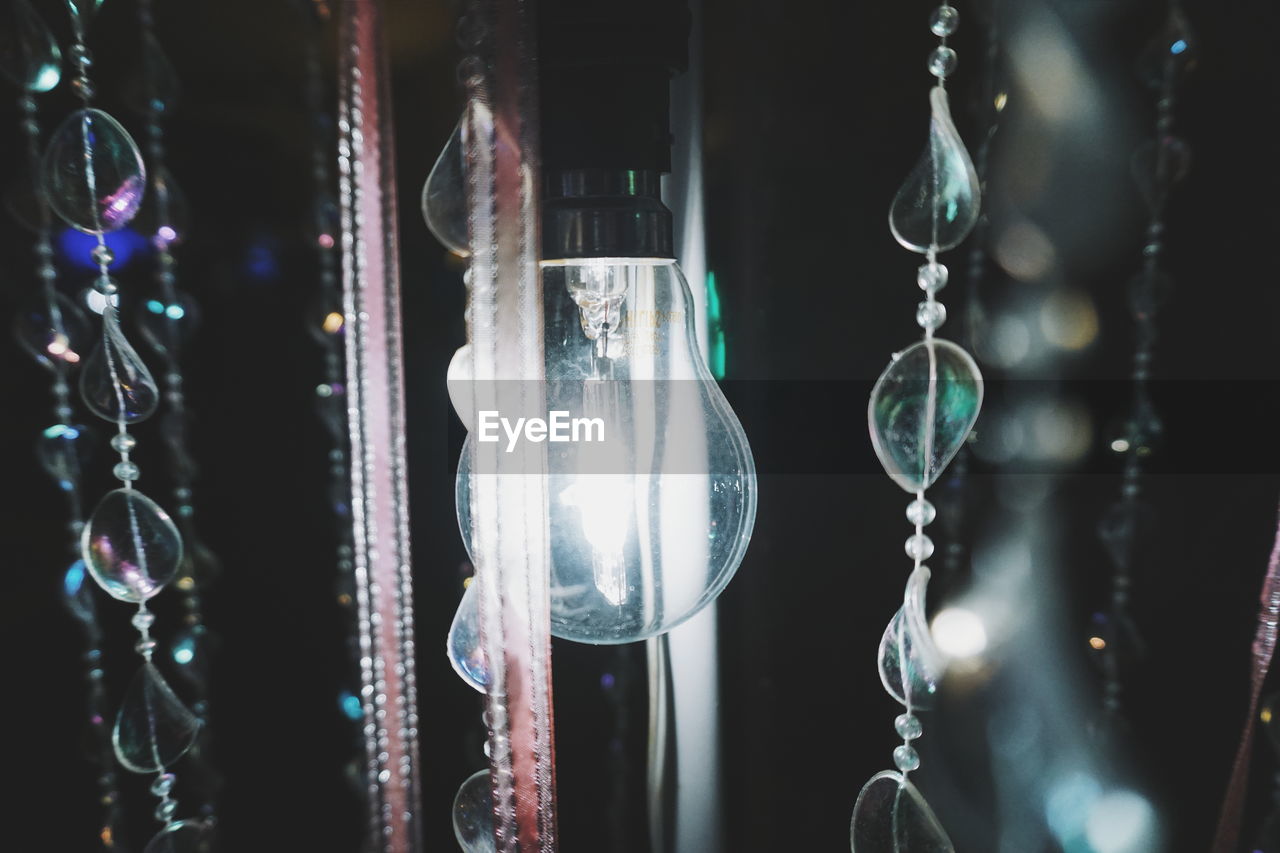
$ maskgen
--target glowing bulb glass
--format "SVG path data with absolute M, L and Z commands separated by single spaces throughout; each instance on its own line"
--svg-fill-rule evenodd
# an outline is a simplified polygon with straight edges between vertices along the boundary
M 625 258 L 547 262 L 543 264 L 546 430 L 490 430 L 503 443 L 528 440 L 547 441 L 552 633 L 561 638 L 595 644 L 631 642 L 664 633 L 694 615 L 724 589 L 744 557 L 756 512 L 756 473 L 744 430 L 709 372 L 696 343 L 690 292 L 674 260 Z M 477 440 L 476 415 L 463 379 L 465 350 L 451 367 L 451 394 L 462 418 L 472 425 L 469 441 Z M 457 480 L 459 522 L 470 550 L 472 528 L 470 495 L 471 453 L 464 449 Z M 501 521 L 476 518 L 478 525 Z

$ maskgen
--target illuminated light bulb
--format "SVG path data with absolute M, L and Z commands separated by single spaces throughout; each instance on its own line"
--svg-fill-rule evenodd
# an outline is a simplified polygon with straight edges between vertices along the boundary
M 692 299 L 676 263 L 671 258 L 593 258 L 543 262 L 547 414 L 565 412 L 558 440 L 547 434 L 551 568 L 551 631 L 557 637 L 594 644 L 631 642 L 664 633 L 697 613 L 724 589 L 744 557 L 756 513 L 756 469 L 744 431 L 703 361 L 694 335 Z M 469 349 L 463 348 L 450 366 L 450 395 L 460 416 L 472 427 L 468 442 L 477 440 L 478 415 L 470 391 Z M 471 457 L 468 446 L 462 454 L 457 481 L 458 521 L 470 552 L 472 533 L 470 493 Z M 512 441 L 509 424 L 486 432 L 506 446 Z M 527 428 L 513 441 L 529 441 Z M 501 520 L 476 519 L 487 525 Z

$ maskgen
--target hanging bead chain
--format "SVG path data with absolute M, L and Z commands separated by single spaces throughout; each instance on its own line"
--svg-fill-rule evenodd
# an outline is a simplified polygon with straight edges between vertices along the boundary
M 1089 644 L 1100 656 L 1103 674 L 1103 718 L 1121 716 L 1123 656 L 1142 647 L 1129 611 L 1133 566 L 1140 551 L 1138 540 L 1151 520 L 1149 507 L 1142 502 L 1144 463 L 1152 454 L 1162 426 L 1150 395 L 1149 382 L 1157 334 L 1156 315 L 1168 294 L 1169 278 L 1161 268 L 1165 211 L 1171 188 L 1185 175 L 1188 153 L 1187 145 L 1173 134 L 1176 86 L 1192 55 L 1193 41 L 1177 2 L 1172 2 L 1166 24 L 1144 57 L 1155 62 L 1149 81 L 1157 92 L 1155 139 L 1139 147 L 1134 158 L 1135 176 L 1151 210 L 1142 251 L 1142 268 L 1129 285 L 1129 297 L 1136 333 L 1132 363 L 1130 411 L 1120 430 L 1110 438 L 1110 449 L 1123 458 L 1122 480 L 1119 498 L 1108 509 L 1099 523 L 1099 534 L 1113 562 L 1109 599 L 1104 612 L 1097 614 Z
M 946 663 L 933 641 L 925 616 L 924 597 L 931 571 L 923 563 L 934 554 L 934 543 L 924 530 L 938 514 L 925 495 L 969 436 L 982 402 L 982 378 L 972 358 L 959 346 L 934 335 L 946 319 L 946 309 L 936 296 L 949 280 L 947 267 L 938 262 L 938 254 L 961 243 L 979 221 L 981 190 L 975 169 L 951 119 L 944 81 L 955 69 L 957 57 L 946 41 L 958 25 L 957 9 L 943 4 L 932 13 L 929 27 L 940 43 L 928 57 L 927 68 L 937 81 L 930 94 L 931 116 L 929 139 L 925 152 L 894 199 L 889 216 L 890 231 L 902 246 L 925 256 L 926 262 L 917 269 L 917 283 L 926 296 L 917 306 L 916 321 L 923 331 L 922 340 L 895 355 L 873 388 L 868 413 L 872 445 L 890 477 L 912 496 L 905 516 L 914 529 L 903 547 L 913 565 L 901 606 L 884 633 L 877 659 L 883 686 L 905 709 L 895 720 L 895 730 L 903 742 L 892 751 L 895 770 L 876 774 L 862 789 L 854 809 L 851 838 L 854 853 L 883 849 L 884 838 L 901 839 L 902 826 L 910 825 L 913 845 L 951 851 L 951 843 L 908 777 L 921 763 L 914 743 L 924 731 L 915 711 L 928 708 Z
M 34 251 L 45 316 L 40 319 L 39 340 L 44 350 L 36 355 L 54 373 L 51 386 L 55 424 L 41 433 L 40 456 L 45 468 L 66 495 L 69 547 L 74 561 L 64 577 L 64 593 L 68 609 L 84 630 L 83 662 L 88 693 L 86 701 L 89 728 L 98 775 L 96 781 L 101 812 L 99 838 L 105 848 L 112 849 L 121 812 L 111 741 L 106 719 L 107 700 L 102 669 L 102 633 L 93 596 L 83 563 L 79 561 L 79 540 L 84 525 L 80 478 L 83 449 L 92 438 L 85 427 L 74 424 L 71 395 L 68 380 L 71 369 L 82 357 L 76 349 L 81 343 L 70 338 L 63 314 L 77 310 L 69 304 L 59 304 L 51 238 L 53 219 L 44 195 L 38 185 L 40 170 L 40 123 L 34 91 L 49 91 L 57 84 L 34 78 L 31 72 L 39 62 L 36 56 L 40 46 L 20 39 L 19 46 L 27 75 L 19 102 L 26 147 L 28 173 L 33 183 L 34 221 L 28 224 L 36 226 Z
M 176 833 L 189 834 L 184 822 L 173 821 L 177 805 L 171 794 L 175 777 L 165 769 L 192 748 L 201 723 L 174 695 L 152 662 L 156 643 L 149 633 L 155 618 L 145 603 L 173 579 L 182 555 L 182 540 L 172 520 L 152 501 L 133 488 L 140 471 L 129 455 L 137 445 L 127 426 L 153 415 L 159 393 L 149 371 L 125 338 L 118 317 L 118 290 L 108 271 L 114 257 L 105 240 L 105 231 L 125 225 L 137 212 L 145 185 L 145 170 L 135 142 L 113 118 L 90 107 L 95 90 L 88 73 L 93 61 L 85 43 L 86 16 L 93 8 L 68 0 L 75 42 L 70 52 L 75 69 L 72 85 L 82 105 L 53 137 L 42 163 L 46 191 L 52 208 L 73 226 L 98 237 L 92 256 L 99 269 L 94 288 L 103 302 L 103 338 L 101 347 L 88 359 L 81 373 L 81 390 L 89 409 L 118 428 L 110 444 L 120 457 L 112 471 L 123 486 L 101 498 L 82 535 L 82 556 L 91 577 L 113 597 L 139 605 L 130 622 L 140 635 L 134 647 L 144 663 L 124 697 L 111 737 L 117 760 L 134 772 L 158 774 L 150 789 L 159 800 L 154 817 L 164 825 L 157 837 L 173 843 Z

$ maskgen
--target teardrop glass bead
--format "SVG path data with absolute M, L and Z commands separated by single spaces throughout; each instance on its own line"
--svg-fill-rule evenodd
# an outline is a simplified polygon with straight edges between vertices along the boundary
M 82 555 L 95 581 L 112 597 L 123 601 L 142 602 L 156 595 L 175 575 L 182 556 L 182 543 L 178 530 L 167 514 L 153 501 L 135 489 L 120 488 L 107 493 L 92 513 L 82 535 Z
M 200 720 L 176 696 L 153 664 L 146 661 L 134 678 L 123 699 L 112 734 L 113 747 L 118 760 L 129 770 L 140 773 L 159 772 L 177 762 L 194 744 L 201 726 Z
M 453 803 L 453 823 L 455 836 L 464 853 L 495 853 L 493 802 L 489 769 L 472 774 L 460 787 Z
M 862 789 L 856 802 L 851 823 L 851 846 L 853 853 L 954 853 L 954 848 L 944 829 L 920 793 L 911 782 L 896 771 L 884 771 L 872 777 Z
M 966 440 L 978 416 L 983 396 L 983 381 L 976 364 L 966 351 L 951 342 L 935 338 L 917 343 L 894 357 L 873 388 L 868 411 L 870 433 L 874 449 L 889 476 L 903 488 L 913 494 L 933 484 Z
M 118 314 L 113 306 L 108 305 L 103 312 L 103 343 L 88 357 L 80 378 L 80 389 L 82 397 L 93 413 L 110 422 L 136 423 L 149 417 L 158 409 L 159 391 L 152 374 L 127 340 L 120 328 Z
M 182 294 L 176 294 L 172 301 L 166 300 L 160 293 L 140 304 L 136 317 L 136 323 L 143 339 L 157 355 L 175 358 L 194 332 L 199 322 L 199 313 L 195 302 Z
M 904 602 L 885 630 L 879 647 L 878 666 L 882 683 L 888 692 L 901 703 L 913 709 L 927 709 L 932 706 L 933 698 L 945 669 L 945 658 L 934 644 L 926 618 L 925 594 L 930 572 L 925 565 L 914 570 L 909 578 L 904 595 Z
M 123 100 L 131 110 L 146 115 L 172 111 L 179 99 L 181 90 L 177 74 L 157 38 L 152 33 L 145 33 L 142 42 L 139 61 L 132 74 L 122 87 Z
M 212 824 L 198 820 L 184 820 L 168 824 L 155 835 L 144 849 L 143 853 L 212 853 L 214 833 Z
M 923 154 L 894 198 L 889 215 L 891 231 L 899 243 L 910 250 L 926 254 L 932 246 L 941 251 L 954 248 L 970 233 L 978 219 L 981 206 L 981 192 L 976 170 L 951 118 L 945 89 L 935 86 L 930 93 L 931 113 L 929 141 Z
M 450 662 L 457 674 L 469 685 L 481 693 L 486 692 L 490 676 L 488 661 L 481 644 L 479 613 L 479 585 L 474 578 L 464 592 L 449 631 L 447 643 L 447 651 Z
M 433 234 L 452 252 L 462 258 L 470 255 L 468 229 L 467 189 L 465 174 L 465 151 L 463 133 L 466 117 L 464 113 L 435 163 L 424 186 L 421 203 L 426 224 Z
M 27 0 L 10 0 L 0 14 L 0 73 L 21 89 L 34 93 L 48 92 L 57 86 L 61 78 L 61 52 L 52 33 Z
M 52 306 L 42 293 L 27 302 L 14 318 L 14 335 L 17 342 L 43 366 L 52 370 L 60 364 L 73 365 L 80 364 L 92 345 L 93 335 L 86 315 L 74 302 L 60 294 L 56 295 Z
M 64 491 L 70 491 L 78 485 L 83 472 L 92 456 L 94 436 L 91 430 L 83 425 L 58 423 L 51 426 L 42 431 L 37 448 L 37 458 L 44 469 Z
M 55 132 L 44 155 L 42 169 L 46 195 L 54 212 L 76 229 L 89 233 L 107 232 L 121 228 L 133 218 L 142 202 L 146 185 L 145 167 L 137 145 L 125 129 L 107 113 L 96 109 L 81 109 L 69 116 Z

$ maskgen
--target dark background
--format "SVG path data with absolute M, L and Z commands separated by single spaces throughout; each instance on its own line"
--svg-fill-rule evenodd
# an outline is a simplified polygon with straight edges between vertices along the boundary
M 916 338 L 914 257 L 892 242 L 884 212 L 925 141 L 929 3 L 709 2 L 704 9 L 708 255 L 723 301 L 729 396 L 749 435 L 762 473 L 757 528 L 741 572 L 720 599 L 727 850 L 846 850 L 849 815 L 862 781 L 892 762 L 894 703 L 881 691 L 870 661 L 910 565 L 901 554 L 906 497 L 879 471 L 863 429 L 866 391 L 891 354 Z M 177 251 L 180 288 L 197 299 L 204 320 L 183 357 L 198 461 L 197 526 L 225 569 L 205 590 L 207 624 L 220 640 L 212 676 L 212 760 L 226 780 L 219 804 L 224 850 L 356 851 L 362 822 L 346 771 L 355 737 L 337 698 L 349 686 L 326 475 L 329 439 L 314 411 L 322 357 L 311 331 L 318 276 L 309 217 L 316 190 L 308 167 L 313 135 L 327 130 L 304 110 L 304 43 L 321 38 L 331 86 L 333 33 L 285 2 L 229 1 L 157 4 L 158 34 L 181 79 L 185 97 L 167 128 L 170 168 L 192 204 L 192 234 Z M 942 330 L 976 349 L 993 394 L 970 457 L 964 524 L 937 525 L 939 543 L 965 546 L 934 584 L 933 600 L 966 591 L 986 544 L 1035 525 L 1030 564 L 1047 611 L 1045 644 L 1000 649 L 988 670 L 944 692 L 944 712 L 925 719 L 921 786 L 962 851 L 996 850 L 998 780 L 1019 782 L 996 762 L 1010 708 L 1036 719 L 1065 718 L 1066 752 L 1085 752 L 1099 681 L 1085 641 L 1111 571 L 1093 531 L 1119 488 L 1119 462 L 1106 451 L 1107 425 L 1125 410 L 1133 332 L 1124 285 L 1138 268 L 1146 212 L 1130 177 L 1129 156 L 1155 123 L 1152 101 L 1133 64 L 1163 16 L 1157 2 L 1060 2 L 1043 6 L 1097 94 L 1096 120 L 1086 133 L 1057 129 L 1034 108 L 1045 80 L 1012 68 L 1053 67 L 1054 56 L 998 64 L 997 89 L 1010 95 L 992 146 L 985 243 L 993 255 L 1011 224 L 1033 221 L 1057 252 L 1050 272 L 1019 282 L 990 260 L 973 279 L 968 244 L 948 256 L 950 323 Z M 1280 488 L 1271 412 L 1279 390 L 1273 327 L 1280 305 L 1269 249 L 1277 233 L 1275 3 L 1187 2 L 1198 43 L 1196 67 L 1179 88 L 1176 129 L 1192 149 L 1192 168 L 1168 207 L 1165 264 L 1176 287 L 1160 318 L 1154 393 L 1166 430 L 1146 485 L 1159 531 L 1145 542 L 1131 607 L 1148 653 L 1125 677 L 1125 774 L 1156 803 L 1169 850 L 1206 850 L 1246 705 L 1249 641 Z M 445 395 L 444 366 L 463 338 L 461 269 L 427 232 L 417 206 L 420 187 L 461 110 L 449 3 L 387 3 L 396 111 L 421 719 L 426 849 L 453 850 L 448 810 L 458 783 L 483 766 L 479 698 L 455 677 L 441 651 L 467 569 L 453 514 L 454 419 Z M 13 343 L 4 345 L 3 446 L 10 448 L 2 524 L 4 591 L 5 836 L 57 851 L 96 850 L 94 767 L 84 758 L 82 637 L 60 602 L 65 506 L 32 454 L 34 436 L 52 421 L 47 374 Z M 561 833 L 565 850 L 647 850 L 643 809 L 646 708 L 643 650 L 554 645 Z M 1096 318 L 1096 335 L 1077 349 L 1054 348 L 1012 364 L 981 358 L 999 316 L 1025 317 L 1056 295 Z M 142 123 L 118 98 L 136 62 L 137 26 L 132 0 L 107 0 L 92 30 L 100 103 L 140 136 Z M 962 6 L 951 108 L 973 151 L 990 115 L 982 70 L 985 7 Z M 1047 401 L 1050 414 L 1076 413 L 1075 452 L 1000 456 L 1000 429 Z M 0 328 L 37 291 L 28 233 L 11 225 L 0 233 Z M 132 674 L 127 607 L 101 599 L 113 702 Z M 163 502 L 169 493 L 155 425 L 139 427 L 141 488 Z M 25 169 L 12 88 L 0 115 L 0 165 L 6 185 Z M 1276 758 L 1260 745 L 1247 838 L 1260 821 Z M 146 254 L 121 271 L 126 316 L 150 287 Z M 46 133 L 73 105 L 64 86 L 39 100 Z M 104 442 L 85 487 L 88 501 L 111 487 Z M 145 812 L 129 810 L 127 849 L 140 849 L 151 826 Z M 67 46 L 67 24 L 57 2 L 34 3 Z M 68 294 L 87 286 L 87 274 L 59 260 Z M 1051 695 L 1016 675 L 1030 670 L 1062 686 Z M 176 617 L 159 597 L 159 638 Z

